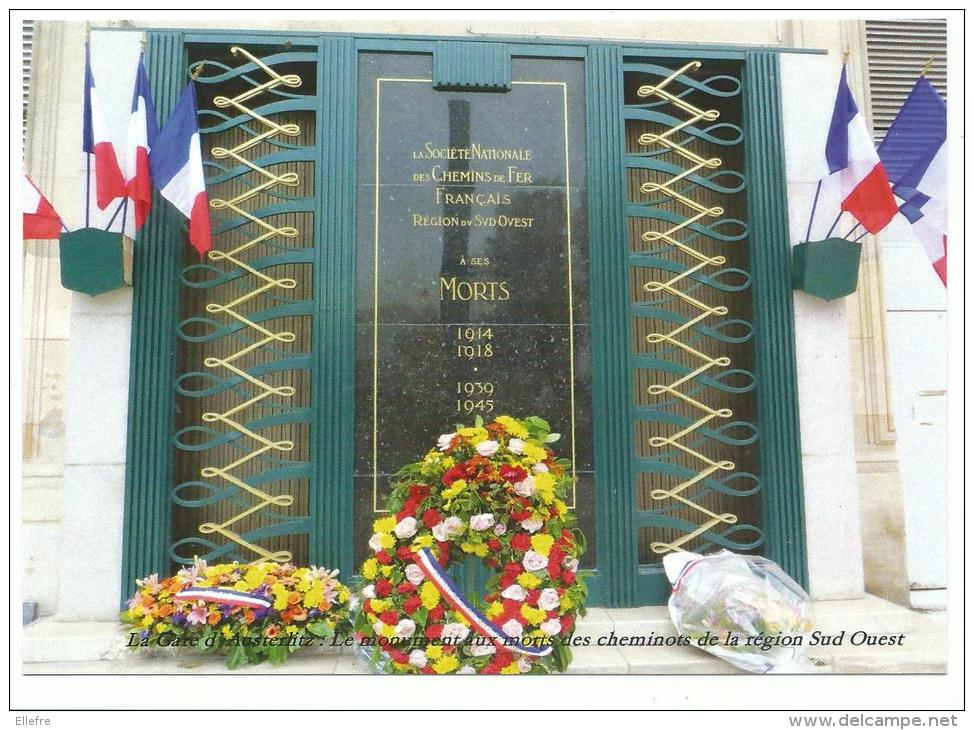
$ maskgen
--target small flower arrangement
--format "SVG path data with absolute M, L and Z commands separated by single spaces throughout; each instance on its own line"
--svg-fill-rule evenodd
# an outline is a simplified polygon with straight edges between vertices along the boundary
M 564 500 L 572 482 L 569 461 L 556 458 L 549 445 L 558 439 L 544 419 L 501 416 L 485 425 L 482 420 L 439 437 L 437 445 L 421 461 L 403 467 L 393 479 L 393 489 L 385 504 L 390 514 L 375 521 L 369 545 L 373 554 L 362 566 L 361 608 L 354 620 L 359 643 L 373 647 L 372 656 L 377 666 L 391 672 L 433 674 L 514 674 L 565 671 L 571 659 L 569 641 L 577 616 L 583 615 L 587 589 L 577 567 L 586 542 Z M 458 591 L 445 571 L 451 563 L 475 555 L 492 573 L 486 583 L 483 603 L 475 605 Z
M 337 571 L 269 562 L 242 564 L 237 562 L 208 566 L 205 561 L 199 559 L 170 577 L 161 579 L 155 574 L 136 581 L 138 587 L 120 618 L 130 629 L 129 647 L 195 647 L 201 651 L 225 654 L 227 666 L 233 669 L 248 663 L 256 664 L 268 660 L 274 664 L 282 664 L 296 649 L 322 643 L 326 638 L 349 633 L 348 603 L 351 596 L 349 589 L 337 580 Z M 192 596 L 207 595 L 205 600 Z

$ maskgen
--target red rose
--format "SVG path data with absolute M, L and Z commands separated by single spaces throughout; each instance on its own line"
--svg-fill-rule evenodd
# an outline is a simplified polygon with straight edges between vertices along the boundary
M 405 562 L 410 563 L 414 561 L 414 554 L 409 546 L 401 546 L 395 551 L 400 560 Z
M 416 612 L 422 604 L 421 598 L 417 595 L 413 595 L 406 599 L 403 605 L 403 610 L 408 614 L 412 614 Z
M 421 484 L 414 484 L 410 486 L 409 491 L 411 499 L 418 503 L 423 501 L 429 495 L 431 490 L 429 486 Z
M 507 666 L 514 661 L 514 657 L 512 653 L 504 650 L 499 649 L 494 658 L 493 663 L 500 668 Z
M 504 567 L 504 573 L 510 575 L 516 576 L 523 572 L 523 566 L 517 563 L 512 562 L 508 562 Z
M 502 465 L 499 471 L 501 477 L 506 481 L 515 484 L 520 482 L 527 478 L 527 472 L 522 468 L 510 465 Z
M 562 582 L 566 585 L 573 585 L 576 579 L 575 572 L 567 570 L 563 570 L 561 574 L 561 578 Z
M 529 605 L 536 606 L 538 601 L 540 597 L 541 591 L 538 589 L 532 589 L 527 591 L 526 600 Z
M 432 640 L 440 637 L 443 629 L 443 624 L 430 624 L 426 629 L 425 634 L 428 639 Z
M 376 582 L 375 587 L 376 596 L 383 598 L 389 595 L 392 590 L 392 584 L 388 579 L 382 578 Z
M 547 571 L 550 577 L 554 579 L 557 578 L 562 571 L 559 561 L 551 559 L 549 556 L 549 563 L 548 561 Z
M 429 610 L 428 614 L 428 618 L 433 621 L 437 621 L 441 620 L 444 616 L 444 610 L 441 604 L 437 604 L 434 608 Z
M 574 618 L 570 614 L 566 614 L 561 617 L 560 621 L 562 626 L 562 633 L 571 632 L 574 624 Z
M 456 481 L 462 479 L 467 475 L 462 465 L 456 465 L 445 472 L 442 478 L 443 485 L 449 486 Z
M 402 663 L 408 663 L 408 656 L 400 650 L 390 647 L 385 650 L 390 658 L 395 662 Z
M 504 573 L 499 580 L 499 586 L 502 590 L 507 588 L 514 584 L 516 579 L 512 574 L 508 573 Z
M 391 564 L 392 560 L 390 555 L 384 550 L 381 550 L 375 554 L 375 558 L 379 563 L 383 565 L 387 565 Z
M 398 593 L 403 594 L 414 592 L 417 590 L 417 586 L 412 583 L 408 581 L 404 581 L 396 589 Z
M 559 614 L 558 614 L 557 610 L 551 609 L 553 610 L 548 611 L 547 616 L 548 619 L 554 619 L 559 618 Z
M 499 540 L 495 538 L 490 538 L 487 542 L 488 547 L 493 551 L 497 551 L 501 550 L 502 546 Z
M 417 507 L 417 502 L 410 499 L 405 502 L 403 509 L 396 513 L 397 521 L 400 521 L 407 517 L 410 517 L 414 515 Z
M 442 519 L 440 513 L 434 509 L 427 509 L 422 516 L 422 520 L 427 527 L 431 528 L 438 524 Z
M 531 549 L 531 539 L 529 535 L 525 533 L 516 533 L 511 540 L 511 544 L 514 549 L 525 552 Z
M 379 619 L 384 623 L 388 625 L 395 625 L 399 622 L 399 617 L 396 612 L 387 610 L 382 612 L 379 616 Z
M 363 611 L 366 613 L 374 613 L 371 606 L 371 599 L 366 599 L 363 604 Z
M 510 514 L 513 521 L 518 522 L 530 519 L 532 515 L 530 510 L 525 508 L 519 511 L 512 511 Z
M 489 567 L 495 569 L 499 567 L 500 563 L 495 559 L 489 557 L 485 559 L 485 564 Z

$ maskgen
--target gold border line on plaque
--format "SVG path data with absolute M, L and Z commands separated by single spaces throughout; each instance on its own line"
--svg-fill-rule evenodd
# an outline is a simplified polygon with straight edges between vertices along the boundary
M 389 510 L 379 509 L 378 490 L 378 308 L 379 294 L 379 169 L 381 90 L 381 82 L 432 83 L 431 78 L 396 78 L 378 77 L 376 81 L 375 138 L 374 147 L 374 215 L 373 286 L 373 331 L 372 386 L 373 402 L 372 435 L 373 513 L 385 513 Z M 568 302 L 569 380 L 572 473 L 573 477 L 571 509 L 575 509 L 577 501 L 575 390 L 574 306 L 573 293 L 572 240 L 570 163 L 568 128 L 567 82 L 555 81 L 512 81 L 513 85 L 561 86 L 562 92 L 566 210 Z

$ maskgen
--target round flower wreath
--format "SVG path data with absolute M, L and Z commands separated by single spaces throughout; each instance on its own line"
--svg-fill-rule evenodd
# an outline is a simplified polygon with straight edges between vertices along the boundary
M 518 420 L 502 415 L 485 426 L 479 417 L 476 424 L 439 437 L 438 445 L 421 460 L 398 471 L 386 506 L 391 515 L 376 520 L 369 545 L 375 555 L 364 562 L 361 573 L 366 581 L 355 628 L 361 644 L 373 647 L 373 659 L 387 670 L 402 673 L 516 674 L 564 671 L 571 659 L 568 641 L 578 615 L 584 614 L 585 584 L 576 573 L 585 542 L 564 499 L 572 483 L 568 460 L 557 460 L 548 445 L 560 438 L 541 417 Z M 478 556 L 490 572 L 482 604 L 476 605 L 463 596 L 446 573 L 447 566 L 467 555 Z

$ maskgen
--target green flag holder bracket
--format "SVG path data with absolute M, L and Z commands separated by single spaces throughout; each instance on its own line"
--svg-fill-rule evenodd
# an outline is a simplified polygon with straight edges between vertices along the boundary
M 131 285 L 132 279 L 133 241 L 119 233 L 93 228 L 83 228 L 78 230 L 62 233 L 59 239 L 61 284 L 67 289 L 94 296 Z
M 852 294 L 857 288 L 858 276 L 862 246 L 860 242 L 852 242 L 839 238 L 829 238 L 824 240 L 800 243 L 793 248 L 792 272 L 793 276 L 793 287 L 816 297 L 829 301 Z

